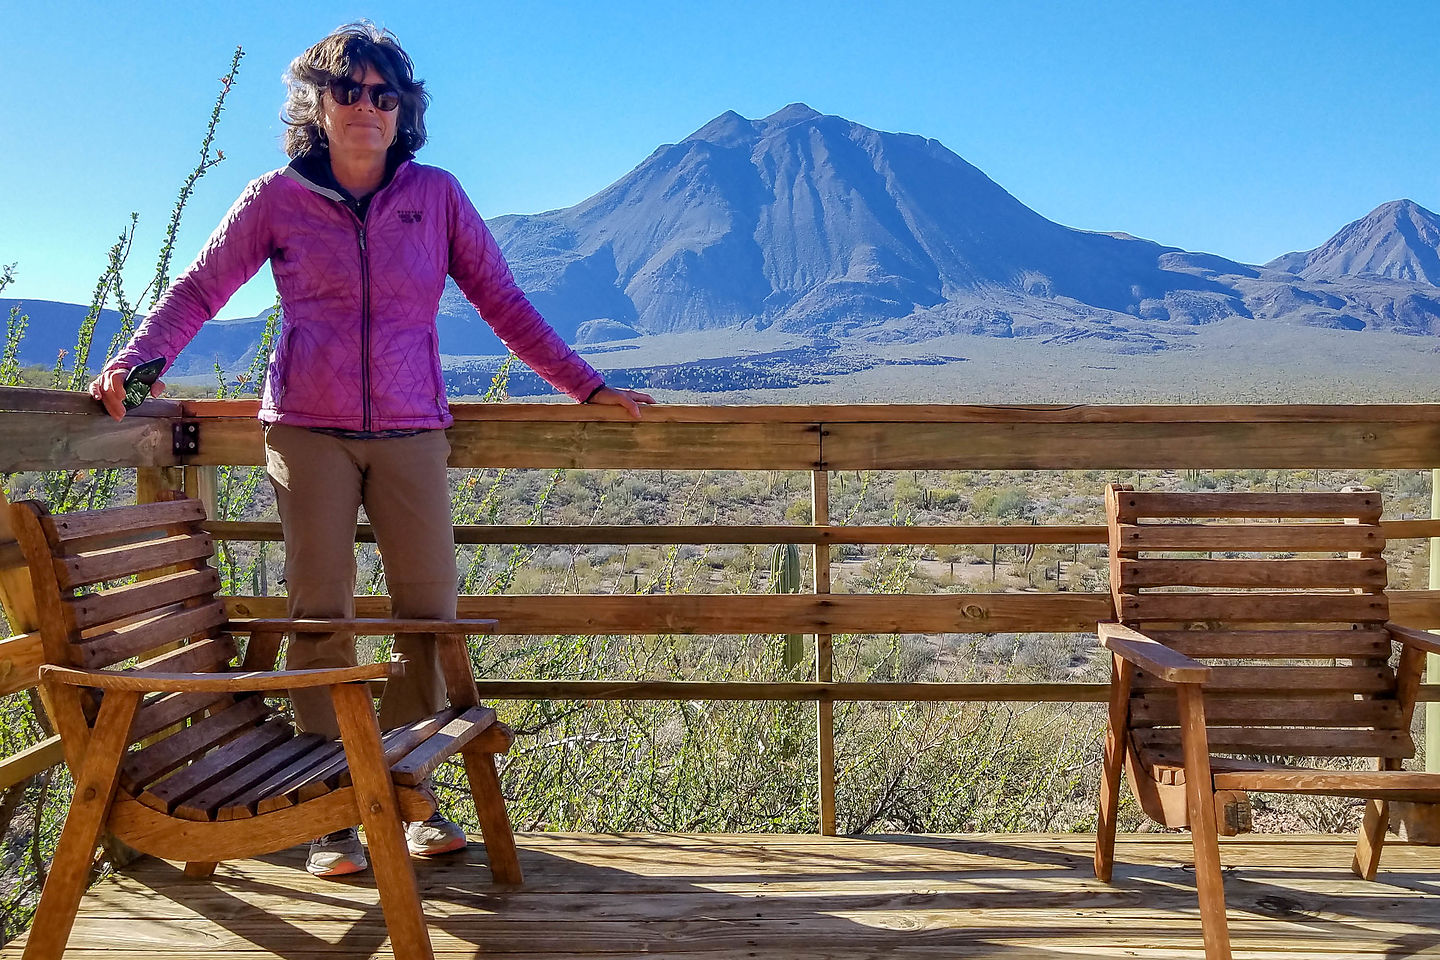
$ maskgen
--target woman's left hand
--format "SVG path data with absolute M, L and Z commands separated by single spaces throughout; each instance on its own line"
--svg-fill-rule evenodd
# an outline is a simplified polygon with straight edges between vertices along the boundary
M 606 386 L 599 389 L 587 402 L 596 405 L 612 405 L 624 408 L 633 419 L 641 419 L 640 404 L 653 404 L 657 401 L 649 395 L 641 392 L 625 389 L 617 389 Z

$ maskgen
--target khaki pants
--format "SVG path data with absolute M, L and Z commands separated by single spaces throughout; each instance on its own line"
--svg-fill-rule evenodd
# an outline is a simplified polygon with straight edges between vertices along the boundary
M 348 440 L 278 423 L 266 428 L 267 471 L 276 494 L 286 549 L 285 573 L 290 617 L 353 617 L 356 570 L 354 544 L 359 507 L 364 506 L 378 543 L 395 617 L 454 619 L 457 611 L 457 586 L 452 514 L 446 470 L 450 446 L 443 430 L 428 430 L 412 437 Z M 382 728 L 389 729 L 438 712 L 445 704 L 445 688 L 433 633 L 397 636 L 393 652 L 406 663 L 405 677 L 388 681 L 379 716 Z M 356 665 L 355 637 L 348 633 L 298 633 L 291 638 L 285 665 L 289 670 Z M 292 701 L 298 729 L 339 736 L 329 694 L 323 687 L 294 691 Z

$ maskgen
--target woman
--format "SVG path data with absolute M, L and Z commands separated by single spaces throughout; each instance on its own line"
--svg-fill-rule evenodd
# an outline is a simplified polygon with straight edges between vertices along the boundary
M 250 183 L 193 263 L 89 388 L 115 418 L 123 417 L 124 376 L 134 366 L 159 356 L 169 363 L 244 282 L 269 260 L 283 306 L 283 327 L 269 363 L 260 416 L 286 547 L 287 610 L 292 617 L 353 617 L 355 523 L 362 504 L 375 531 L 396 618 L 455 618 L 457 590 L 452 518 L 446 473 L 448 412 L 437 344 L 436 313 L 448 273 L 513 352 L 556 388 L 580 402 L 620 406 L 637 419 L 646 394 L 611 387 L 547 325 L 516 285 L 495 241 L 453 175 L 411 159 L 426 140 L 424 114 L 428 96 L 394 35 L 363 22 L 342 27 L 295 59 L 287 73 L 285 148 L 292 162 Z M 438 712 L 445 698 L 433 635 L 397 637 L 395 654 L 408 663 L 405 677 L 388 684 L 379 718 L 386 729 Z M 287 669 L 354 665 L 354 636 L 347 634 L 297 634 L 288 646 Z M 365 852 L 353 828 L 314 841 L 306 868 L 320 876 L 337 876 L 366 868 Z M 406 829 L 411 852 L 428 856 L 464 847 L 464 831 L 438 814 Z M 298 728 L 337 737 L 338 729 L 325 691 L 296 691 L 292 700 Z

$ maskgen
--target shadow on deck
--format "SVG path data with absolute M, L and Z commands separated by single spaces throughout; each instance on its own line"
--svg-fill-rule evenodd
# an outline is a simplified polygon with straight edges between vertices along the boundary
M 491 885 L 482 848 L 416 865 L 437 957 L 502 955 L 539 960 L 640 955 L 769 959 L 802 957 L 875 958 L 910 955 L 939 958 L 1194 957 L 1203 956 L 1187 836 L 1122 836 L 1113 885 L 1096 882 L 1089 867 L 1092 837 L 1081 835 L 990 835 L 840 838 L 788 835 L 532 834 L 519 837 L 526 886 L 506 889 Z M 178 865 L 147 859 L 94 886 L 84 899 L 66 957 L 80 959 L 123 956 L 220 960 L 391 956 L 370 874 L 345 882 L 317 880 L 304 872 L 299 850 L 255 860 L 223 864 L 212 882 L 188 880 Z M 1236 957 L 1440 957 L 1440 849 L 1396 844 L 1387 847 L 1378 882 L 1357 881 L 1349 872 L 1351 843 L 1341 837 L 1248 837 L 1221 842 Z M 0 951 L 0 958 L 20 957 L 21 940 Z

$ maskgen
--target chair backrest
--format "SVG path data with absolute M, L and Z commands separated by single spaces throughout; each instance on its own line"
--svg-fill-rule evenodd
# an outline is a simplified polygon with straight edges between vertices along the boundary
M 1391 643 L 1383 625 L 1388 618 L 1381 495 L 1372 491 L 1292 494 L 1139 492 L 1113 484 L 1106 491 L 1111 587 L 1118 619 L 1177 651 L 1213 666 L 1212 680 L 1204 688 L 1211 752 L 1249 756 L 1407 758 L 1415 749 L 1397 698 L 1396 674 L 1388 665 Z M 1160 683 L 1137 675 L 1129 702 L 1133 742 L 1150 763 L 1179 763 L 1181 758 L 1176 697 Z
M 169 493 L 158 503 L 53 515 L 37 501 L 22 501 L 12 506 L 15 531 L 30 567 L 46 663 L 88 669 L 114 668 L 157 651 L 166 651 L 137 666 L 169 672 L 207 672 L 223 667 L 235 654 L 234 640 L 216 629 L 227 620 L 223 602 L 215 597 L 220 579 L 208 562 L 214 550 L 212 538 L 200 528 L 206 514 L 200 501 Z

